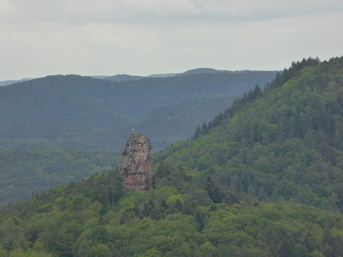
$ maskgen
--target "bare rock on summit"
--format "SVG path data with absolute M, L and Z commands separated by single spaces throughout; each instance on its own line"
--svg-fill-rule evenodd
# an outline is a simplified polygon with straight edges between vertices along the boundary
M 124 150 L 123 155 L 120 171 L 123 178 L 123 183 L 124 191 L 134 190 L 139 191 L 145 191 L 152 187 L 152 177 L 151 154 L 151 144 L 148 138 L 145 136 L 134 131 L 128 139 L 126 146 Z

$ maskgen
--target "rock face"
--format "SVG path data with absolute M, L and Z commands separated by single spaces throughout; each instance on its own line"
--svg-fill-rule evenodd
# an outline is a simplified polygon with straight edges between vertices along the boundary
M 126 146 L 124 150 L 123 155 L 120 171 L 123 178 L 123 183 L 124 191 L 134 190 L 139 191 L 145 191 L 152 187 L 152 178 L 151 155 L 151 143 L 147 137 L 134 131 L 128 139 Z

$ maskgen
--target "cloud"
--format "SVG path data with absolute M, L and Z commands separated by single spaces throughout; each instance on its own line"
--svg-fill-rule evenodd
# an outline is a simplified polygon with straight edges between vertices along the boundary
M 211 67 L 221 69 L 282 69 L 294 61 L 309 56 L 327 58 L 342 54 L 343 35 L 338 30 L 338 25 L 343 23 L 342 7 L 343 1 L 301 0 L 276 1 L 268 0 L 253 1 L 223 0 L 177 0 L 173 1 L 153 0 L 128 0 L 124 1 L 102 0 L 93 1 L 89 0 L 0 0 L 0 55 L 2 59 L 0 66 L 3 76 L 0 80 L 35 77 L 59 73 L 63 74 L 74 73 L 85 75 L 96 74 L 112 75 L 118 73 L 127 73 L 143 75 L 153 73 L 178 72 L 197 67 Z
M 237 0 L 129 0 L 61 0 L 57 1 L 53 0 L 1 0 L 0 4 L 0 20 L 4 22 L 28 22 L 32 21 L 69 23 L 106 22 L 114 23 L 119 22 L 137 22 L 141 23 L 152 22 L 190 22 L 194 21 L 213 22 L 228 22 L 246 19 L 253 20 L 268 19 L 278 17 L 285 17 L 303 14 L 310 14 L 334 11 L 343 11 L 343 2 L 339 0 L 289 0 L 285 1 L 269 0 L 249 0 L 245 1 Z

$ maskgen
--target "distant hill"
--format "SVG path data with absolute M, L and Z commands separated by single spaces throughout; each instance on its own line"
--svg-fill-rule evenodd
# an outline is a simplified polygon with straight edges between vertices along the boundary
M 163 74 L 152 74 L 146 77 L 156 77 L 154 78 L 158 77 L 162 78 L 176 76 L 174 75 L 178 75 L 178 73 L 167 73 Z
M 197 68 L 195 69 L 189 70 L 185 72 L 181 73 L 172 73 L 158 74 L 154 74 L 147 76 L 138 76 L 134 75 L 120 74 L 112 76 L 91 76 L 94 78 L 106 79 L 108 80 L 115 81 L 119 82 L 129 80 L 134 80 L 146 78 L 164 78 L 176 76 L 192 75 L 196 74 L 207 73 L 218 73 L 223 72 L 228 73 L 232 71 L 222 70 L 218 70 L 211 68 Z
M 163 78 L 145 78 L 125 79 L 120 82 L 73 75 L 59 75 L 36 79 L 0 88 L 0 148 L 6 148 L 17 147 L 21 148 L 42 147 L 71 147 L 91 149 L 121 149 L 127 135 L 133 128 L 149 136 L 152 140 L 155 150 L 162 148 L 190 136 L 195 128 L 229 106 L 233 100 L 252 88 L 257 84 L 263 85 L 274 78 L 276 71 L 243 71 L 239 72 L 201 73 Z
M 177 74 L 178 75 L 191 75 L 205 73 L 216 73 L 225 72 L 227 73 L 231 71 L 218 70 L 210 68 L 197 68 L 195 69 L 189 70 L 183 73 Z
M 124 81 L 135 80 L 145 78 L 140 76 L 135 76 L 123 74 L 118 74 L 118 75 L 106 77 L 104 79 L 112 81 L 120 82 Z
M 0 86 L 5 86 L 20 82 L 31 80 L 28 78 L 27 79 L 15 80 L 0 81 Z

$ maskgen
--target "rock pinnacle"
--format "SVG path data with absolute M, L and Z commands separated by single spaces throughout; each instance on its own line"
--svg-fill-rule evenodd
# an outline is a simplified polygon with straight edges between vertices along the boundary
M 120 170 L 121 174 L 123 178 L 123 183 L 124 191 L 134 190 L 139 191 L 145 191 L 152 187 L 152 181 L 151 152 L 151 144 L 148 138 L 141 134 L 136 132 L 132 132 L 128 140 L 122 155 L 122 160 Z

